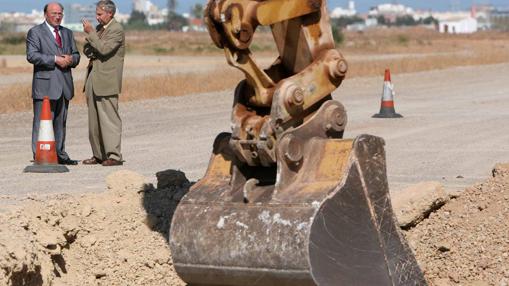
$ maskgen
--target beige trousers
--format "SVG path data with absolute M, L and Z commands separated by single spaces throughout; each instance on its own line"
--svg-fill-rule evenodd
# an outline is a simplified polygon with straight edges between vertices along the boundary
M 85 86 L 85 92 L 87 100 L 88 112 L 89 138 L 93 154 L 93 156 L 102 161 L 109 159 L 122 160 L 121 147 L 122 122 L 118 110 L 118 95 L 106 96 L 96 96 L 93 90 L 91 76 L 89 76 Z

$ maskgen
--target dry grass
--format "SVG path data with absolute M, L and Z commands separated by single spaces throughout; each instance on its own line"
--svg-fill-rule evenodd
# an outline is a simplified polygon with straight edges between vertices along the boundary
M 509 33 L 484 32 L 471 35 L 445 35 L 424 29 L 382 29 L 363 32 L 348 32 L 344 43 L 339 48 L 349 62 L 348 78 L 368 76 L 382 75 L 385 68 L 390 68 L 394 74 L 447 68 L 457 66 L 493 64 L 509 62 Z M 225 61 L 225 68 L 211 72 L 182 74 L 162 75 L 139 78 L 125 78 L 121 101 L 128 101 L 170 96 L 179 96 L 187 94 L 232 89 L 244 77 L 240 71 L 227 67 Z M 127 35 L 128 50 L 134 54 L 162 54 L 204 56 L 223 56 L 221 51 L 211 44 L 208 34 L 204 33 L 132 32 Z M 0 99 L 4 104 L 0 106 L 0 113 L 31 109 L 30 83 L 13 85 L 0 88 Z M 254 50 L 255 55 L 263 57 L 272 56 L 276 53 L 270 33 L 259 33 Z M 83 86 L 83 82 L 75 82 L 77 96 L 73 103 L 83 104 L 85 100 L 81 90 Z M 4 68 L 0 67 L 0 75 L 10 74 L 22 71 L 29 72 L 26 68 Z M 77 34 L 77 42 L 82 42 L 82 35 Z M 142 68 L 150 68 L 148 64 Z
M 242 78 L 241 72 L 233 69 L 226 69 L 226 68 L 207 73 L 172 75 L 157 76 L 135 79 L 131 79 L 124 84 L 124 91 L 122 95 L 122 100 L 129 101 L 138 100 L 139 98 L 148 99 L 169 96 L 180 96 L 188 94 L 223 90 L 233 88 Z
M 366 76 L 383 75 L 385 68 L 390 68 L 392 73 L 396 74 L 432 70 L 436 70 L 459 66 L 469 66 L 493 64 L 509 62 L 509 49 L 480 49 L 474 53 L 466 51 L 461 53 L 453 54 L 442 54 L 432 55 L 425 57 L 405 57 L 397 59 L 368 61 L 356 61 L 350 62 L 350 69 L 348 73 L 349 78 Z
M 5 113 L 19 111 L 32 110 L 31 84 L 15 84 L 4 87 L 0 89 L 0 102 L 3 102 L 0 106 L 0 114 Z
M 180 96 L 188 94 L 203 92 L 216 91 L 234 87 L 242 78 L 240 71 L 226 68 L 207 73 L 167 75 L 125 79 L 123 85 L 123 91 L 120 99 L 122 102 L 156 98 L 167 96 Z M 12 112 L 30 110 L 32 107 L 31 88 L 31 84 L 14 84 L 0 89 L 0 102 L 4 103 L 0 107 L 0 114 Z M 72 101 L 73 104 L 85 104 L 86 100 L 83 91 L 83 81 L 75 81 L 75 97 Z

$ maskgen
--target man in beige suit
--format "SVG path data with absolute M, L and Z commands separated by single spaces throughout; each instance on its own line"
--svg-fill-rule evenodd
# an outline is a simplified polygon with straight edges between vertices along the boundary
M 118 110 L 118 100 L 122 85 L 122 78 L 125 49 L 125 38 L 122 26 L 113 18 L 116 11 L 116 6 L 112 0 L 100 0 L 96 6 L 96 19 L 100 24 L 94 29 L 89 21 L 82 19 L 84 31 L 87 35 L 83 53 L 90 59 L 85 87 L 85 93 L 87 98 L 89 125 L 89 138 L 93 154 L 92 158 L 84 160 L 83 164 L 91 165 L 98 164 L 105 166 L 115 166 L 122 165 L 121 142 L 122 122 Z

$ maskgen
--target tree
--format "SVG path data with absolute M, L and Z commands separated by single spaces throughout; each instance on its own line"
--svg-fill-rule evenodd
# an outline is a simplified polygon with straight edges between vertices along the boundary
M 194 18 L 201 19 L 203 16 L 204 9 L 202 4 L 198 3 L 191 7 L 191 16 L 192 14 Z
M 150 27 L 147 22 L 146 15 L 142 12 L 134 10 L 133 10 L 130 16 L 126 26 L 126 29 L 133 30 L 141 30 L 150 29 Z
M 184 26 L 188 25 L 188 20 L 181 15 L 173 11 L 169 11 L 168 13 L 167 22 L 167 26 L 168 30 L 173 31 L 181 31 Z
M 341 28 L 333 25 L 332 28 L 331 26 L 334 41 L 337 45 L 341 45 L 344 42 L 345 38 L 344 33 L 343 33 Z
M 400 16 L 396 18 L 395 26 L 413 26 L 417 25 L 417 23 L 413 17 L 409 15 L 404 15 L 406 16 Z
M 384 25 L 389 24 L 385 17 L 383 15 L 379 15 L 377 18 L 377 23 L 380 25 Z
M 175 12 L 176 10 L 177 5 L 178 7 L 178 1 L 176 0 L 168 0 L 167 5 L 168 11 L 171 12 Z
M 424 19 L 422 19 L 422 23 L 426 25 L 432 25 L 430 24 L 437 25 L 438 25 L 438 20 L 431 16 L 428 17 Z

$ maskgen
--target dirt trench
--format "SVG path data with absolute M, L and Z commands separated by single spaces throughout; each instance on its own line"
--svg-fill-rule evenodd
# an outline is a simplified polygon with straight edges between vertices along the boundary
M 167 242 L 170 218 L 179 201 L 192 185 L 182 172 L 169 170 L 157 173 L 158 185 L 146 184 L 143 176 L 130 171 L 119 171 L 107 177 L 108 190 L 102 193 L 77 196 L 63 195 L 51 198 L 30 197 L 27 202 L 16 210 L 0 215 L 0 285 L 16 286 L 67 285 L 186 285 L 178 277 L 174 270 Z M 509 279 L 509 164 L 498 164 L 493 171 L 493 178 L 471 187 L 447 200 L 431 204 L 434 211 L 430 213 L 415 204 L 402 206 L 395 203 L 395 212 L 405 228 L 404 232 L 430 285 L 444 286 L 451 285 L 481 286 L 485 285 L 508 286 Z M 413 212 L 414 219 L 402 216 Z M 422 186 L 417 186 L 416 191 L 422 190 Z

